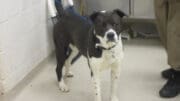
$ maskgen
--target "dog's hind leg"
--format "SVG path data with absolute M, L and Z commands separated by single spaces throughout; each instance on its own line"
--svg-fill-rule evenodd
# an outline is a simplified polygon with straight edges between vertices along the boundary
M 68 77 L 73 77 L 73 73 L 70 71 L 71 63 L 74 57 L 79 53 L 77 48 L 71 44 L 69 46 L 72 51 L 70 53 L 69 57 L 66 59 L 65 64 L 65 76 Z
M 59 84 L 59 86 L 60 90 L 64 92 L 68 92 L 69 90 L 69 89 L 65 83 L 64 80 L 63 72 L 63 68 L 65 63 L 65 61 L 67 57 L 66 51 L 67 49 L 66 48 L 59 45 L 56 46 L 56 51 L 57 65 L 56 72 Z
M 80 58 L 82 54 L 80 52 L 72 59 L 71 64 L 73 64 Z

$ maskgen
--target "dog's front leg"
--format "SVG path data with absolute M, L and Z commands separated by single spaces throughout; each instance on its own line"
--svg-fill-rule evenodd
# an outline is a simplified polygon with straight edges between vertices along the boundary
M 118 64 L 113 64 L 112 68 L 111 69 L 111 101 L 118 101 L 117 93 L 118 89 L 118 80 L 120 73 L 119 69 L 120 69 Z
M 101 90 L 100 83 L 100 79 L 99 74 L 100 76 L 99 71 L 98 69 L 93 69 L 92 72 L 93 72 L 92 77 L 93 82 L 94 86 L 95 94 L 95 101 L 101 101 L 102 97 L 101 99 Z

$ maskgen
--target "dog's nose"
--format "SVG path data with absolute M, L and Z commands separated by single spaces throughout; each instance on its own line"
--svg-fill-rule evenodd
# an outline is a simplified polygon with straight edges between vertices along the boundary
M 108 33 L 107 36 L 108 40 L 113 41 L 114 39 L 115 34 L 113 33 Z

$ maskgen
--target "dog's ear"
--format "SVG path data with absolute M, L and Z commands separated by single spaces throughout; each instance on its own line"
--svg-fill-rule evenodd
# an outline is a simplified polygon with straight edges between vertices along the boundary
M 98 12 L 94 12 L 90 15 L 90 19 L 94 22 L 96 18 L 97 18 L 100 13 Z
M 119 9 L 115 9 L 113 12 L 120 16 L 122 19 L 125 15 L 126 16 L 128 15 L 126 14 L 122 11 Z

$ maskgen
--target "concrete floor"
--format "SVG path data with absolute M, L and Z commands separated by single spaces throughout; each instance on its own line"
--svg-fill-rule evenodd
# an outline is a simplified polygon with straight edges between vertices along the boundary
M 119 101 L 180 101 L 180 96 L 173 99 L 163 99 L 159 97 L 158 92 L 163 85 L 166 81 L 161 77 L 160 72 L 168 67 L 166 60 L 166 55 L 165 51 L 158 40 L 144 40 L 138 39 L 140 40 L 132 40 L 124 42 L 125 50 L 125 56 L 123 66 L 121 70 L 121 75 L 119 81 Z M 0 101 L 93 101 L 93 86 L 91 82 L 90 73 L 89 69 L 86 63 L 86 59 L 82 57 L 82 58 L 73 65 L 72 70 L 74 73 L 74 78 L 68 79 L 67 81 L 70 88 L 70 93 L 63 93 L 59 91 L 57 81 L 56 83 L 55 67 L 56 65 L 54 56 L 51 56 L 45 61 L 40 65 L 14 89 L 9 93 L 0 97 Z M 109 71 L 105 71 L 107 72 L 102 73 L 102 83 L 103 101 L 109 101 L 110 89 L 109 87 L 110 83 L 110 79 L 109 75 Z

